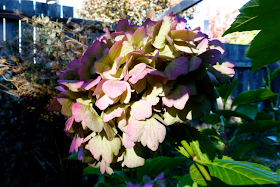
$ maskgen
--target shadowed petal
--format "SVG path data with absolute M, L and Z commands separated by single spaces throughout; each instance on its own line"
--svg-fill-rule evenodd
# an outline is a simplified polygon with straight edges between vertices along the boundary
M 179 58 L 172 60 L 167 66 L 164 71 L 168 78 L 168 80 L 176 80 L 178 76 L 182 75 L 183 74 L 187 74 L 188 72 L 189 65 L 189 61 L 187 57 L 179 57 Z
M 171 93 L 166 96 L 162 98 L 163 103 L 168 107 L 172 107 L 173 106 L 178 109 L 182 110 L 185 106 L 185 105 L 189 98 L 190 93 L 190 89 L 186 86 L 182 85 L 178 85 L 175 89 L 171 91 Z

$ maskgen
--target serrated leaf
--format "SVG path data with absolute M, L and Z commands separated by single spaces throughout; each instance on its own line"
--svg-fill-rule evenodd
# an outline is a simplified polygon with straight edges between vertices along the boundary
M 204 122 L 208 124 L 212 124 L 213 125 L 221 122 L 221 119 L 219 115 L 212 113 L 213 114 L 208 114 L 205 118 Z
M 249 141 L 251 142 L 246 142 L 240 145 L 234 153 L 233 158 L 236 160 L 240 160 L 244 159 L 244 156 L 251 151 L 257 147 L 258 143 L 254 141 Z
M 190 168 L 190 176 L 192 180 L 201 186 L 207 186 L 207 184 L 204 178 L 200 172 L 196 165 L 197 163 L 196 164 L 192 164 Z
M 149 159 L 146 160 L 144 165 L 140 167 L 136 168 L 137 172 L 137 177 L 139 180 L 140 181 L 144 175 L 147 175 L 151 177 L 152 178 L 154 178 L 161 173 L 168 169 L 170 169 L 176 166 L 181 163 L 186 161 L 188 159 L 185 157 L 171 157 L 162 156 L 158 157 Z
M 245 92 L 244 92 L 240 94 L 233 100 L 232 105 L 233 106 L 241 104 L 254 103 L 262 102 L 262 101 L 266 100 L 275 95 L 270 89 L 266 88 L 265 89 L 261 88 L 257 90 L 253 90 Z
M 238 79 L 234 79 L 231 84 L 232 85 L 224 84 L 223 84 L 219 87 L 214 88 L 217 90 L 219 94 L 222 99 L 223 103 L 225 104 L 228 98 L 232 93 L 236 87 L 238 83 Z
M 251 43 L 251 46 L 247 49 L 246 56 L 252 59 L 252 72 L 268 64 L 274 63 L 280 59 L 280 54 L 277 49 L 278 49 L 280 45 L 278 32 L 280 23 L 279 19 L 280 13 L 280 2 L 277 0 L 272 0 L 268 1 L 264 0 L 259 0 L 257 1 L 249 1 L 245 6 L 240 9 L 240 13 L 233 24 L 231 26 L 223 35 L 238 31 L 242 31 L 261 30 L 261 31 L 254 39 Z
M 261 165 L 258 168 L 258 164 L 254 164 L 247 162 L 243 162 L 228 160 L 217 160 L 215 161 L 207 164 L 209 170 L 211 175 L 214 179 L 219 179 L 219 180 L 214 181 L 216 186 L 224 186 L 221 184 L 225 183 L 227 185 L 241 185 L 245 186 L 252 185 L 267 185 L 269 184 L 277 186 L 276 184 L 279 184 L 280 180 L 280 179 L 277 175 L 273 175 L 273 172 L 264 169 L 265 167 Z M 220 179 L 223 182 L 223 183 L 219 182 Z
M 279 25 L 280 9 L 280 4 L 278 0 L 268 0 L 270 1 L 264 0 L 257 0 L 252 1 L 252 0 L 247 3 L 239 10 L 240 12 L 233 24 L 231 26 L 223 35 L 224 36 L 227 34 L 239 31 L 262 30 L 260 29 L 268 28 L 272 28 L 278 25 Z M 269 22 L 267 21 L 269 18 Z
M 245 124 L 241 126 L 238 130 L 235 135 L 235 137 L 242 135 L 240 134 L 255 132 L 262 132 L 270 129 L 275 127 L 279 127 L 280 125 L 280 121 L 266 120 L 260 120 L 258 121 L 253 121 Z

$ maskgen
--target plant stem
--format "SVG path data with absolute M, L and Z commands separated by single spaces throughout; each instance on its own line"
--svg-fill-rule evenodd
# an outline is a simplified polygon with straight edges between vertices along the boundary
M 204 166 L 199 164 L 200 163 L 195 163 L 195 164 L 200 171 L 203 176 L 205 179 L 205 180 L 210 181 L 211 181 L 211 177 L 208 172 Z
M 192 149 L 189 144 L 188 144 L 186 140 L 182 140 L 184 141 L 181 141 L 181 143 L 186 150 L 193 159 L 195 156 L 195 155 Z

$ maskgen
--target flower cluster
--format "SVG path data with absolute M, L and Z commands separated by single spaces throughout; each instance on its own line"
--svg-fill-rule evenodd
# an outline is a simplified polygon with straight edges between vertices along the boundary
M 116 26 L 115 32 L 110 33 L 108 30 L 94 42 L 83 54 L 81 58 L 71 61 L 64 71 L 57 72 L 59 79 L 57 89 L 62 92 L 53 100 L 49 109 L 60 112 L 68 118 L 65 127 L 66 133 L 73 138 L 69 153 L 78 152 L 78 159 L 94 167 L 100 167 L 102 173 L 106 172 L 110 174 L 114 171 L 111 167 L 115 164 L 131 168 L 143 165 L 145 160 L 135 153 L 145 145 L 154 152 L 164 140 L 166 135 L 166 126 L 205 116 L 211 109 L 215 108 L 216 99 L 218 95 L 214 88 L 222 83 L 227 83 L 234 74 L 232 62 L 221 62 L 222 57 L 226 55 L 221 43 L 217 40 L 211 40 L 198 29 L 192 30 L 186 28 L 186 20 L 177 16 L 170 15 L 157 22 L 147 19 L 142 26 L 131 25 L 127 20 L 120 20 Z
M 142 179 L 145 184 L 141 185 L 142 184 L 133 184 L 132 182 L 128 182 L 126 186 L 127 187 L 165 187 L 166 185 L 166 183 L 164 177 L 164 173 L 162 173 L 157 176 L 156 176 L 154 180 L 150 180 L 152 179 L 148 176 L 146 175 L 143 176 L 143 179 Z

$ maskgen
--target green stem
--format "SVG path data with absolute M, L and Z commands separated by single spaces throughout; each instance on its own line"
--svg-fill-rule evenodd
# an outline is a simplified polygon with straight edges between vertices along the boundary
M 211 177 L 208 172 L 204 166 L 199 164 L 200 163 L 195 163 L 195 164 L 200 171 L 203 176 L 205 179 L 205 180 L 210 181 L 211 181 Z
M 186 150 L 193 159 L 195 156 L 195 155 L 192 149 L 189 144 L 188 144 L 186 140 L 182 140 L 184 141 L 181 141 L 181 143 Z

